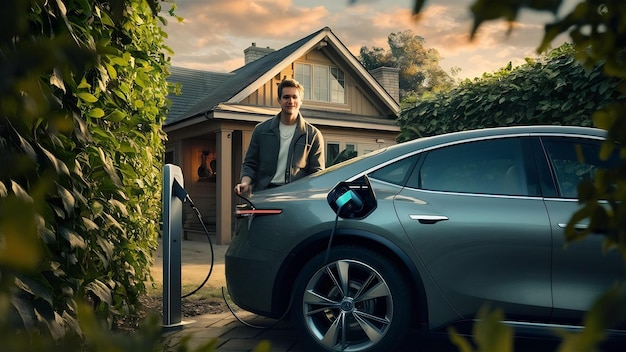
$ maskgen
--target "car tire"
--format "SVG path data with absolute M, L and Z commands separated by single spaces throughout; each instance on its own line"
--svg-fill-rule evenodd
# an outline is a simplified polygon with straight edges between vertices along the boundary
M 336 246 L 329 251 L 327 264 L 323 263 L 327 252 L 319 253 L 305 264 L 296 279 L 292 314 L 294 321 L 302 335 L 315 350 L 340 351 L 388 351 L 403 340 L 409 328 L 412 309 L 408 287 L 401 273 L 392 262 L 380 254 L 370 249 L 352 246 Z

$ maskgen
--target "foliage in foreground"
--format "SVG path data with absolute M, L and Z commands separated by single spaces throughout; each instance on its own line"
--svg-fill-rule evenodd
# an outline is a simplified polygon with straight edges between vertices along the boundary
M 132 315 L 150 274 L 151 250 L 156 248 L 160 219 L 161 170 L 164 136 L 161 126 L 166 114 L 168 62 L 164 55 L 164 33 L 158 24 L 159 0 L 122 0 L 106 2 L 95 0 L 15 0 L 0 4 L 0 133 L 0 178 L 0 322 L 3 345 L 20 336 L 27 336 L 33 341 L 63 341 L 86 334 L 77 318 L 77 301 L 87 302 L 104 328 L 112 329 L 119 318 Z

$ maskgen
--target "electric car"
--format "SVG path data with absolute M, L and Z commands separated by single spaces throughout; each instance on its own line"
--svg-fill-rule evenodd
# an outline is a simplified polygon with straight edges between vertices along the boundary
M 236 229 L 225 259 L 228 293 L 239 307 L 257 314 L 277 319 L 289 316 L 315 350 L 344 351 L 389 350 L 409 332 L 435 330 L 475 319 L 480 308 L 487 303 L 502 309 L 509 324 L 527 327 L 576 326 L 596 298 L 624 275 L 624 264 L 617 250 L 602 252 L 602 234 L 593 234 L 573 243 L 566 243 L 564 231 L 572 215 L 579 207 L 577 188 L 580 180 L 594 177 L 595 171 L 619 160 L 617 149 L 609 160 L 601 160 L 598 154 L 606 132 L 593 128 L 553 126 L 529 126 L 474 130 L 418 139 L 359 156 L 287 185 L 255 193 L 238 208 Z

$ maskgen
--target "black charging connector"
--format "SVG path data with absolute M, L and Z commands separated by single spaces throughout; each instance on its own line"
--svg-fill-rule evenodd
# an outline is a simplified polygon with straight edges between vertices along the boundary
M 173 180 L 173 186 L 172 190 L 174 195 L 183 202 L 189 202 L 192 208 L 197 212 L 197 208 L 195 206 L 187 191 L 179 184 L 177 180 Z

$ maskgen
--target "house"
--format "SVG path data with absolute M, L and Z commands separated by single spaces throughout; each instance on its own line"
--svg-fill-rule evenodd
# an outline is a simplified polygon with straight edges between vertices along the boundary
M 280 109 L 277 99 L 277 84 L 286 77 L 295 78 L 306 87 L 301 113 L 306 119 L 320 129 L 325 138 L 327 163 L 346 155 L 362 154 L 376 149 L 394 144 L 399 128 L 395 121 L 400 110 L 398 102 L 398 70 L 390 68 L 381 68 L 372 73 L 368 72 L 333 33 L 330 28 L 325 27 L 279 50 L 258 47 L 254 44 L 245 50 L 245 65 L 229 73 L 218 73 L 173 67 L 168 81 L 182 84 L 182 94 L 168 96 L 172 102 L 171 110 L 164 124 L 164 130 L 167 134 L 165 162 L 179 165 L 183 172 L 185 188 L 204 217 L 203 221 L 215 231 L 216 243 L 229 244 L 234 224 L 233 209 L 242 201 L 233 192 L 234 185 L 239 181 L 241 165 L 255 125 L 277 114 Z M 193 211 L 185 207 L 184 232 L 203 230 Z

